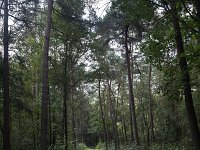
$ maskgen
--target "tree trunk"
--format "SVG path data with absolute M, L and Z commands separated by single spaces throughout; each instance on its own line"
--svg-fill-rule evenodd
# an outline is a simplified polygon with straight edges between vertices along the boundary
M 150 120 L 150 129 L 151 133 L 150 138 L 152 144 L 155 140 L 154 135 L 154 127 L 153 112 L 153 102 L 152 98 L 151 85 L 151 81 L 152 67 L 150 63 L 149 70 L 149 82 L 148 80 L 149 84 L 149 106 Z
M 98 90 L 99 94 L 100 110 L 101 118 L 103 124 L 104 136 L 104 138 L 106 146 L 106 150 L 108 150 L 108 141 L 107 132 L 105 120 L 105 115 L 103 113 L 103 107 L 101 95 L 101 77 L 99 80 L 99 92 Z
M 3 124 L 3 150 L 9 150 L 11 149 L 10 140 L 10 105 L 9 88 L 9 60 L 8 51 L 9 45 L 8 28 L 8 0 L 4 0 L 4 32 L 3 39 L 4 51 L 3 68 L 3 113 L 4 117 Z
M 72 119 L 71 121 L 72 125 L 72 130 L 73 134 L 72 132 L 73 136 L 73 143 L 75 150 L 77 146 L 77 142 L 76 131 L 76 114 L 74 108 L 73 107 L 75 106 L 72 106 L 72 117 L 71 115 Z M 73 96 L 73 92 L 72 94 L 72 100 L 71 98 L 72 102 L 74 101 Z
M 124 113 L 122 112 L 123 113 L 121 117 L 122 123 L 122 127 L 123 133 L 124 141 L 127 145 L 128 141 L 127 134 L 126 123 Z M 122 104 L 120 105 L 124 106 L 123 96 L 122 98 Z
M 56 131 L 53 127 L 52 136 L 52 146 L 53 148 L 56 144 Z M 52 115 L 52 122 L 55 123 L 56 119 L 55 111 Z
M 127 69 L 128 75 L 129 91 L 130 105 L 130 109 L 131 115 L 130 113 L 131 119 L 130 117 L 130 122 L 133 122 L 134 134 L 134 139 L 136 144 L 138 145 L 140 144 L 139 141 L 138 131 L 137 127 L 137 123 L 135 109 L 135 105 L 133 91 L 133 85 L 131 75 L 130 60 L 130 52 L 128 48 L 128 26 L 126 26 L 125 29 L 125 42 L 126 58 Z
M 200 149 L 200 134 L 197 119 L 196 114 L 194 109 L 192 93 L 191 91 L 190 76 L 189 74 L 187 61 L 185 55 L 183 41 L 180 27 L 179 22 L 179 20 L 176 8 L 176 4 L 175 0 L 172 0 L 170 4 L 171 5 L 172 21 L 175 33 L 175 39 L 177 47 L 177 56 L 179 59 L 179 64 L 181 71 L 182 82 L 184 90 L 185 102 L 186 107 L 191 131 L 192 138 L 194 145 L 196 149 Z
M 35 149 L 39 149 L 38 148 L 40 141 L 40 124 L 39 119 L 40 121 L 40 116 L 39 112 L 35 110 L 33 116 L 33 120 L 35 124 Z M 35 88 L 34 92 L 35 98 L 34 96 L 35 102 L 36 103 L 40 103 L 36 100 L 38 100 L 40 95 L 39 94 L 40 91 L 39 84 L 38 78 L 35 83 Z M 39 73 L 37 69 L 35 76 L 35 77 L 39 77 L 38 76 Z M 35 105 L 34 103 L 33 105 Z
M 144 94 L 142 90 L 140 97 L 140 104 L 142 108 L 142 113 L 141 111 L 142 115 L 142 119 L 143 117 L 142 121 L 143 135 L 144 143 L 147 139 L 147 144 L 149 147 L 150 143 L 150 140 L 149 133 L 150 135 L 149 131 L 149 127 L 146 115 L 145 114 L 145 108 L 143 102 L 143 96 Z M 146 135 L 145 132 L 145 128 L 146 130 Z
M 116 117 L 115 112 L 113 102 L 111 95 L 111 81 L 108 80 L 107 83 L 108 81 L 108 94 L 110 109 L 110 114 L 112 123 L 113 135 L 115 146 L 115 150 L 118 150 L 119 148 L 119 140 L 117 128 L 116 123 L 116 119 L 115 115 Z
M 33 96 L 32 109 L 33 111 L 31 115 L 32 126 L 33 134 L 33 149 L 35 150 L 36 148 L 37 143 L 36 145 L 36 138 L 37 140 L 36 135 L 37 132 L 36 131 L 37 125 L 35 121 L 35 101 L 38 97 L 37 98 L 38 94 L 38 86 L 37 81 L 34 81 L 33 84 L 33 91 L 32 92 Z M 33 77 L 37 77 L 37 70 L 36 73 L 34 73 L 32 77 L 35 78 Z
M 51 112 L 51 103 L 49 98 L 49 110 L 48 114 L 49 118 L 49 143 L 50 147 L 52 143 L 52 127 L 51 123 L 52 125 Z
M 67 91 L 69 87 L 69 85 L 67 83 L 67 70 L 68 64 L 67 55 L 68 47 L 69 46 L 65 45 L 65 54 L 64 69 L 64 76 L 63 91 L 63 116 L 62 120 L 63 119 L 62 125 L 63 133 L 62 132 L 63 139 L 63 145 L 65 145 L 64 149 L 67 150 L 68 148 L 68 126 L 67 121 L 68 113 L 67 100 L 69 97 L 68 98 L 68 93 Z
M 129 101 L 129 110 L 130 116 L 129 114 L 130 122 L 131 136 L 131 142 L 134 142 L 134 134 L 133 127 L 134 129 L 133 120 L 133 116 L 131 103 Z
M 128 142 L 127 132 L 127 128 L 126 124 L 125 115 L 123 111 L 121 115 L 122 129 L 123 139 L 125 144 L 129 143 Z M 119 84 L 122 84 L 121 88 L 119 88 L 120 95 L 121 99 L 121 107 L 125 106 L 124 105 L 124 95 L 125 89 L 124 80 L 123 78 L 121 82 L 119 79 Z
M 48 77 L 48 58 L 49 46 L 50 40 L 51 24 L 52 20 L 51 18 L 53 7 L 53 0 L 48 0 L 48 4 L 47 21 L 45 33 L 45 39 L 43 49 L 43 65 L 42 82 L 42 98 L 41 115 L 41 144 L 40 142 L 41 146 L 40 149 L 43 150 L 48 150 L 48 114 L 49 100 Z
M 108 145 L 110 142 L 110 136 L 108 126 L 108 108 L 106 104 L 107 104 L 107 103 L 105 95 L 105 90 L 103 90 L 102 97 L 101 101 L 102 99 L 102 110 L 104 113 L 104 117 L 105 125 L 106 131 L 105 129 L 107 138 Z
M 63 136 L 64 140 L 63 141 L 65 142 L 63 143 L 65 146 L 65 150 L 69 149 L 68 148 L 68 133 L 67 118 L 67 86 L 65 83 L 63 87 L 64 92 L 63 103 L 63 130 L 64 134 L 63 132 L 64 138 Z M 65 67 L 65 76 L 66 74 L 66 65 Z

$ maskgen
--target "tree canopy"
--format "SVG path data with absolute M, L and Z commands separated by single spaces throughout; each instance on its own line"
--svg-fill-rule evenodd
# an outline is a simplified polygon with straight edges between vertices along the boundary
M 39 0 L 2 0 L 0 4 L 0 24 L 1 28 L 0 55 L 0 68 L 1 74 L 0 89 L 0 149 L 7 150 L 49 150 L 79 150 L 86 149 L 118 150 L 139 149 L 144 150 L 149 149 L 154 150 L 159 149 L 181 149 L 196 150 L 200 149 L 200 133 L 199 129 L 200 117 L 200 65 L 200 0 L 109 0 L 105 1 L 65 0 L 49 0 L 45 1 Z M 99 10 L 103 11 L 99 17 Z

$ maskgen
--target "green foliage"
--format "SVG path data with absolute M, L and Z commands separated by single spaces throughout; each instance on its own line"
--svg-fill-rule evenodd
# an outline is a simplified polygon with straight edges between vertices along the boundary
M 136 20 L 141 18 L 144 19 L 151 20 L 152 16 L 154 15 L 154 11 L 153 7 L 150 6 L 150 3 L 144 0 L 116 0 L 114 1 L 113 2 L 113 6 L 112 4 L 113 9 L 117 9 L 117 10 L 122 12 L 124 15 L 126 19 L 125 20 L 129 22 L 133 21 L 137 21 Z M 144 8 L 142 9 L 137 9 L 139 8 Z M 144 10 L 146 11 L 143 11 Z
M 104 144 L 101 140 L 96 146 L 95 149 L 96 149 L 99 150 L 97 149 L 101 150 L 105 149 L 105 142 Z
M 64 138 L 64 122 L 63 114 L 64 96 L 67 96 L 67 113 L 68 139 L 69 150 L 74 150 L 75 148 L 72 141 L 77 141 L 77 150 L 89 149 L 86 145 L 92 141 L 94 145 L 99 141 L 95 149 L 105 149 L 104 128 L 100 112 L 99 89 L 102 102 L 103 115 L 107 129 L 109 150 L 114 149 L 114 141 L 110 109 L 111 111 L 109 93 L 113 102 L 117 127 L 121 145 L 120 148 L 124 150 L 144 150 L 148 149 L 157 150 L 168 150 L 191 149 L 191 139 L 184 99 L 183 87 L 182 87 L 174 37 L 174 33 L 171 22 L 170 13 L 165 9 L 157 11 L 158 6 L 151 2 L 155 2 L 160 5 L 164 5 L 163 1 L 129 0 L 112 0 L 110 9 L 103 19 L 98 19 L 91 4 L 87 4 L 82 0 L 59 0 L 54 2 L 53 23 L 53 31 L 51 37 L 51 41 L 49 57 L 49 93 L 50 101 L 49 114 L 51 130 L 51 150 L 63 150 L 65 141 Z M 23 20 L 21 21 L 14 19 L 14 25 L 10 27 L 10 74 L 10 80 L 11 114 L 12 118 L 11 127 L 11 141 L 13 149 L 39 149 L 40 139 L 40 114 L 42 85 L 41 80 L 42 49 L 44 41 L 43 32 L 44 13 L 46 5 L 35 1 L 30 0 L 28 1 L 10 1 L 10 14 Z M 196 113 L 200 115 L 200 103 L 199 99 L 200 95 L 200 60 L 198 23 L 190 16 L 181 3 L 177 2 L 184 45 L 186 58 L 187 58 L 191 80 L 192 91 Z M 130 50 L 131 62 L 131 67 L 138 127 L 141 146 L 136 146 L 130 142 L 131 134 L 130 123 L 129 100 L 126 68 L 124 51 L 124 26 L 129 25 L 128 46 Z M 150 115 L 149 104 L 150 96 L 152 97 L 153 105 L 154 128 L 156 143 L 148 142 L 151 133 L 150 128 Z M 0 112 L 2 112 L 3 89 L 1 79 L 0 84 Z M 151 94 L 149 90 L 149 64 L 152 64 Z M 86 6 L 91 12 L 90 16 L 87 20 L 83 17 Z M 0 51 L 0 72 L 3 73 L 3 59 Z M 188 9 L 194 6 L 188 1 L 183 1 Z M 0 127 L 2 127 L 3 113 L 0 113 Z M 108 92 L 108 81 L 112 82 L 110 92 Z M 195 11 L 191 10 L 191 14 L 195 16 Z M 101 86 L 97 85 L 99 80 L 101 80 Z M 2 143 L 2 136 L 0 136 L 0 143 Z M 200 116 L 198 116 L 198 122 L 200 122 Z M 137 74 L 139 70 L 141 74 Z M 20 11 L 13 11 L 16 9 Z
M 86 150 L 87 148 L 87 146 L 83 143 L 78 143 L 77 148 L 75 149 L 80 150 Z
M 174 144 L 170 143 L 165 143 L 167 144 L 164 143 L 162 144 L 155 144 L 151 146 L 150 150 L 182 150 L 187 148 L 183 146 L 178 143 L 172 143 Z

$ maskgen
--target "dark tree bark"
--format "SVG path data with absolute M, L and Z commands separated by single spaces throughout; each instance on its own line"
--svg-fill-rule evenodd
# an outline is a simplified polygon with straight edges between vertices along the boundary
M 123 111 L 121 114 L 120 112 L 120 118 L 122 125 L 122 139 L 124 140 L 122 140 L 124 144 L 127 144 L 128 142 L 127 132 L 127 128 L 126 124 L 125 115 Z M 120 94 L 121 100 L 121 107 L 125 106 L 124 105 L 124 98 L 123 100 L 124 96 L 124 92 L 125 92 L 124 88 L 125 88 L 124 84 L 124 80 L 122 79 L 123 80 L 118 80 L 119 84 L 118 82 L 118 94 Z
M 179 20 L 176 7 L 176 2 L 175 0 L 171 0 L 170 3 L 171 7 L 172 23 L 174 28 L 175 34 L 175 38 L 177 49 L 177 56 L 179 60 L 179 65 L 181 70 L 182 84 L 184 89 L 185 103 L 187 111 L 188 118 L 190 126 L 192 138 L 194 145 L 196 149 L 200 149 L 200 134 L 197 119 L 193 103 L 193 99 L 191 89 L 190 78 L 187 61 L 185 55 L 183 41 L 180 27 L 179 22 Z
M 69 149 L 68 148 L 68 132 L 67 117 L 67 86 L 65 83 L 63 87 L 64 92 L 63 103 L 63 132 L 64 138 L 63 136 L 64 140 L 63 141 L 65 142 L 63 143 L 65 146 L 65 150 Z M 66 75 L 66 65 L 65 67 L 65 77 Z
M 130 52 L 128 48 L 128 28 L 130 27 L 126 26 L 125 29 L 125 43 L 126 57 L 126 61 L 128 76 L 129 90 L 130 106 L 130 112 L 131 112 L 130 116 L 131 116 L 130 120 L 133 124 L 134 132 L 134 139 L 136 144 L 138 145 L 140 144 L 139 139 L 137 125 L 137 123 L 135 109 L 135 105 L 133 91 L 133 85 L 131 75 L 131 70 L 130 65 L 131 67 L 130 60 Z M 132 126 L 131 127 L 132 129 Z
M 118 150 L 119 148 L 119 140 L 117 127 L 116 122 L 115 111 L 112 97 L 111 96 L 111 81 L 108 80 L 107 82 L 108 84 L 108 93 L 109 103 L 110 109 L 110 113 L 112 124 L 113 135 L 115 146 L 115 150 Z
M 72 125 L 73 139 L 73 144 L 75 149 L 77 146 L 77 142 L 76 129 L 76 115 L 73 107 L 72 110 Z
M 129 114 L 130 122 L 131 136 L 131 142 L 134 142 L 134 135 L 133 126 L 134 128 L 133 124 L 133 120 L 132 107 L 129 101 L 129 110 L 130 116 Z
M 63 91 L 63 118 L 62 116 L 63 121 L 62 125 L 63 133 L 62 132 L 63 140 L 63 145 L 65 145 L 64 149 L 67 150 L 68 148 L 68 126 L 67 122 L 68 112 L 67 101 L 69 98 L 68 91 L 67 93 L 69 86 L 67 83 L 67 72 L 68 62 L 67 58 L 68 52 L 67 54 L 68 50 L 68 45 L 65 45 L 65 53 L 64 68 L 64 76 Z
M 51 103 L 49 99 L 49 110 L 48 114 L 49 118 L 49 144 L 51 147 L 52 142 L 51 144 L 52 140 L 52 127 L 51 123 L 52 125 L 51 112 Z
M 8 51 L 9 45 L 8 28 L 8 0 L 4 0 L 4 32 L 3 39 L 4 51 L 3 68 L 3 113 L 4 117 L 3 124 L 3 150 L 9 150 L 11 149 L 10 140 L 10 105 L 9 88 L 9 60 Z
M 127 134 L 126 122 L 124 113 L 122 112 L 123 113 L 121 117 L 122 122 L 122 126 L 123 132 L 124 141 L 127 145 L 128 141 Z M 121 105 L 124 106 L 124 101 L 122 96 L 122 101 Z
M 108 108 L 106 104 L 109 103 L 105 100 L 107 100 L 105 96 L 105 90 L 103 90 L 102 93 L 101 97 L 102 97 L 101 101 L 102 99 L 102 111 L 104 112 L 104 116 L 106 131 L 105 129 L 107 138 L 108 145 L 109 144 L 111 140 L 108 128 L 108 121 L 107 123 L 108 119 Z
M 52 136 L 52 146 L 54 147 L 56 144 L 56 131 L 53 127 Z M 52 115 L 52 121 L 53 123 L 57 120 L 56 119 L 55 111 Z
M 124 113 L 121 117 L 122 125 L 122 131 L 124 143 L 127 144 L 128 143 L 127 132 L 126 123 Z
M 147 139 L 147 145 L 150 145 L 150 139 L 149 135 L 150 135 L 149 131 L 150 127 L 148 123 L 147 118 L 145 114 L 145 109 L 144 105 L 146 104 L 143 104 L 143 97 L 144 93 L 142 90 L 140 96 L 140 101 L 139 101 L 142 108 L 142 123 L 143 137 L 143 141 L 146 141 Z M 145 135 L 145 131 L 146 129 L 146 133 Z
M 38 144 L 40 140 L 40 136 L 39 138 L 40 135 L 38 134 L 40 131 L 40 124 L 37 123 L 37 120 L 40 120 L 40 115 L 37 111 L 37 113 L 34 111 L 32 114 L 33 130 L 34 134 L 33 135 L 33 142 L 34 148 L 32 149 L 37 149 L 37 148 L 39 144 Z M 39 84 L 37 80 L 34 82 L 33 93 L 33 101 L 36 102 L 35 99 L 36 101 L 39 97 Z M 38 77 L 38 71 L 36 71 L 33 75 L 33 76 Z M 33 105 L 32 109 L 35 110 L 35 107 L 34 102 Z
M 76 122 L 77 118 L 76 120 L 76 114 L 73 103 L 72 104 L 71 108 L 72 106 L 72 113 L 71 118 L 72 116 L 71 120 L 72 126 L 73 139 L 73 143 L 75 150 L 77 146 L 77 142 L 76 129 Z M 71 87 L 71 102 L 74 102 L 73 93 L 73 87 Z M 73 81 L 72 82 L 73 84 Z
M 98 84 L 99 88 L 98 87 L 99 92 L 98 90 L 99 95 L 100 109 L 101 118 L 103 125 L 104 134 L 104 138 L 106 146 L 106 150 L 108 150 L 108 143 L 107 130 L 105 120 L 105 116 L 103 112 L 103 107 L 101 95 L 101 77 L 99 80 L 99 86 Z
M 149 70 L 149 82 L 148 80 L 149 84 L 148 82 L 149 86 L 149 107 L 150 121 L 150 129 L 151 133 L 150 137 L 152 137 L 150 139 L 152 144 L 155 140 L 154 131 L 154 127 L 153 112 L 153 101 L 152 96 L 151 85 L 151 81 L 152 67 L 150 63 Z
M 41 115 L 41 144 L 40 142 L 41 146 L 40 149 L 43 150 L 48 150 L 48 114 L 49 102 L 48 79 L 48 54 L 49 50 L 50 36 L 52 20 L 51 18 L 53 7 L 53 0 L 48 0 L 47 20 L 47 21 L 45 33 L 45 39 L 43 49 L 43 64 L 42 81 L 42 98 Z

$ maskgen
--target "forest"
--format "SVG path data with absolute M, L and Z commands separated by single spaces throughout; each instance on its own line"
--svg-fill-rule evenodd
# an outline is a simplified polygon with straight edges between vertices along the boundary
M 0 0 L 0 7 L 0 122 L 0 149 L 5 150 L 138 150 L 200 150 L 200 132 L 199 128 L 200 118 L 200 0 L 194 0 Z

